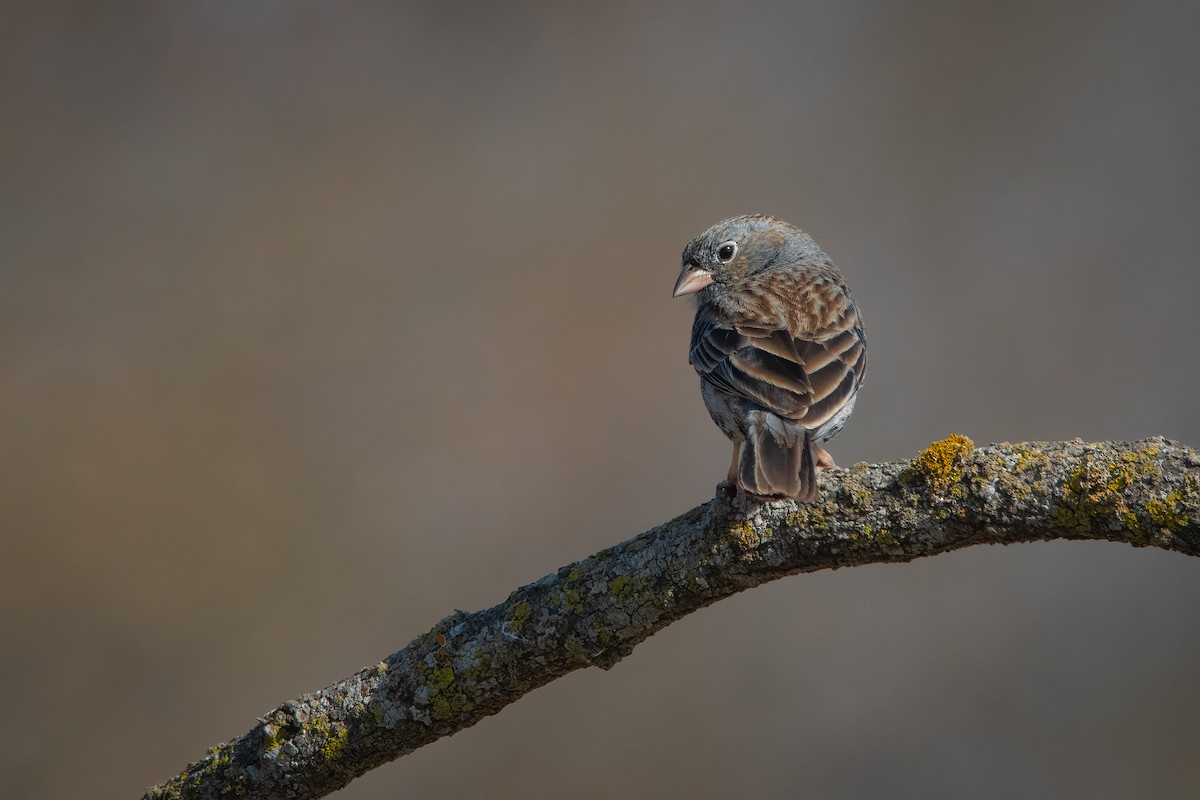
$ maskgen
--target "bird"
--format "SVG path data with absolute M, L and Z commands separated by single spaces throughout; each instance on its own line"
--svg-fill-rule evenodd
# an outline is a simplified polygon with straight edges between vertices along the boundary
M 687 244 L 682 255 L 682 265 L 672 297 L 693 296 L 696 306 L 688 359 L 700 377 L 702 398 L 712 419 L 734 445 L 727 480 L 718 485 L 718 493 L 733 491 L 739 503 L 767 502 L 784 497 L 808 504 L 819 497 L 818 473 L 838 466 L 822 445 L 839 433 L 852 411 L 866 372 L 867 352 L 862 317 L 840 272 L 822 249 L 802 230 L 772 215 L 742 215 L 716 223 Z

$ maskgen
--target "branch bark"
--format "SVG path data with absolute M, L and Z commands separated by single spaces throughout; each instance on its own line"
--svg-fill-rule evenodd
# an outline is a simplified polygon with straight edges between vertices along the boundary
M 741 511 L 719 497 L 634 538 L 575 563 L 513 592 L 505 602 L 477 613 L 456 612 L 384 660 L 326 688 L 281 705 L 240 738 L 218 746 L 170 780 L 147 791 L 143 798 L 319 798 L 369 770 L 471 725 L 557 677 L 584 667 L 611 668 L 640 642 L 677 619 L 732 594 L 790 574 L 882 562 L 903 562 L 977 544 L 1001 544 L 1058 539 L 1100 539 L 1200 556 L 1200 454 L 1188 447 L 1159 438 L 1133 443 L 1068 442 L 975 447 L 966 437 L 950 436 L 908 461 L 856 466 L 824 475 L 821 500 L 809 506 L 780 501 Z

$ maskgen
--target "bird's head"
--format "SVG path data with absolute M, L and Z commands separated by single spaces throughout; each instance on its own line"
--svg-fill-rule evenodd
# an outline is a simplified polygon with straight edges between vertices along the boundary
M 709 286 L 736 289 L 757 274 L 779 266 L 793 266 L 806 255 L 809 248 L 820 252 L 811 238 L 790 224 L 767 215 L 748 215 L 728 219 L 714 225 L 691 241 L 682 252 L 682 268 L 674 288 L 673 297 L 695 294 Z

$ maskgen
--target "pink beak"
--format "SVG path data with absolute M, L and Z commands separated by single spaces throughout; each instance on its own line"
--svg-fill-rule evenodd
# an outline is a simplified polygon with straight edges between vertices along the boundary
M 686 266 L 680 274 L 674 288 L 672 297 L 676 298 L 697 292 L 709 285 L 714 281 L 711 273 L 698 267 Z

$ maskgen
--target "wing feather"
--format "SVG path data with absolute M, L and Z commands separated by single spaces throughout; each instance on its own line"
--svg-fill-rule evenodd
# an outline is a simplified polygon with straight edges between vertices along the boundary
M 832 419 L 858 388 L 865 372 L 865 341 L 858 312 L 851 302 L 847 302 L 841 315 L 820 330 L 796 335 L 786 330 L 754 325 L 725 326 L 713 320 L 710 315 L 699 313 L 695 321 L 689 360 L 702 377 L 724 392 L 743 399 L 809 429 L 815 429 Z

